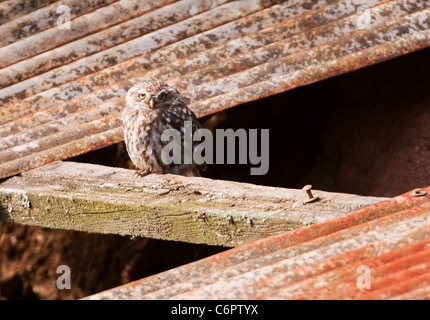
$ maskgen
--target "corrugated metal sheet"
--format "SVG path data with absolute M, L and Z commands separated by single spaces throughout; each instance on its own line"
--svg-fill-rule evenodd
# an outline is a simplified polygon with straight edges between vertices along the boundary
M 177 1 L 169 0 L 135 1 L 67 0 L 50 3 L 34 2 L 34 11 L 28 10 L 26 15 L 19 15 L 13 6 L 23 6 L 23 0 L 11 0 L 0 3 L 0 18 L 8 22 L 1 25 L 0 72 L 0 179 L 60 159 L 64 159 L 121 141 L 123 136 L 119 114 L 123 106 L 123 98 L 130 86 L 143 78 L 159 78 L 177 86 L 199 117 L 249 101 L 254 100 L 350 71 L 429 46 L 430 42 L 430 0 L 295 0 L 283 2 L 264 0 L 229 1 L 225 0 L 208 1 L 200 0 Z M 56 13 L 59 4 L 71 7 L 71 29 L 58 29 L 57 25 L 62 13 Z
M 364 208 L 341 217 L 295 230 L 281 235 L 259 240 L 141 280 L 88 297 L 86 299 L 421 299 L 430 298 L 430 187 L 426 187 L 421 193 L 408 193 Z M 367 272 L 370 288 L 363 288 L 361 276 L 365 276 L 363 269 Z

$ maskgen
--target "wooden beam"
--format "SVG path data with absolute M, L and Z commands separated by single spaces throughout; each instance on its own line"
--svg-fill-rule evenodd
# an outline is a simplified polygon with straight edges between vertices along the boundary
M 0 183 L 0 221 L 11 222 L 34 226 L 110 234 L 116 234 L 215 245 L 234 246 L 281 233 L 316 222 L 324 221 L 385 199 L 347 194 L 333 193 L 313 190 L 314 195 L 319 196 L 320 200 L 312 203 L 305 204 L 306 194 L 301 190 L 260 186 L 245 183 L 168 175 L 152 174 L 142 178 L 133 176 L 135 171 L 131 170 L 89 164 L 59 161 L 21 174 Z

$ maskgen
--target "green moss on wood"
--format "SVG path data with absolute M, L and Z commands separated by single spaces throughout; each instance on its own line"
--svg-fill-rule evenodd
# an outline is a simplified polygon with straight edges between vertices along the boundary
M 86 164 L 59 162 L 42 167 L 0 183 L 0 221 L 9 221 L 28 225 L 102 233 L 108 233 L 215 245 L 234 246 L 291 230 L 316 221 L 316 219 L 325 220 L 376 202 L 382 199 L 349 195 L 318 192 L 321 200 L 310 205 L 304 205 L 301 199 L 303 193 L 295 190 L 257 186 L 233 182 L 168 175 L 150 175 L 137 182 L 133 180 L 134 171 Z

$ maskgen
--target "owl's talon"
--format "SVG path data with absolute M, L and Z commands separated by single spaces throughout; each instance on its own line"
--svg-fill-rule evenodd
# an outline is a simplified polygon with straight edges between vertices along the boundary
M 199 171 L 200 170 L 204 172 L 208 171 L 207 170 L 207 166 L 206 163 L 204 163 L 199 167 Z
M 134 173 L 134 177 L 136 178 L 137 176 L 140 177 L 144 177 L 152 172 L 151 171 L 150 169 L 141 169 L 143 170 L 139 170 Z

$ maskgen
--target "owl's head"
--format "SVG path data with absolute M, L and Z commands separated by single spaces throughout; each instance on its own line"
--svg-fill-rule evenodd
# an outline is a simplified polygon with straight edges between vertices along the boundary
M 127 105 L 140 108 L 145 108 L 149 110 L 161 108 L 170 106 L 179 102 L 183 102 L 182 96 L 180 94 L 175 88 L 161 81 L 151 80 L 147 81 L 140 82 L 131 88 L 129 90 L 126 97 L 126 101 Z

